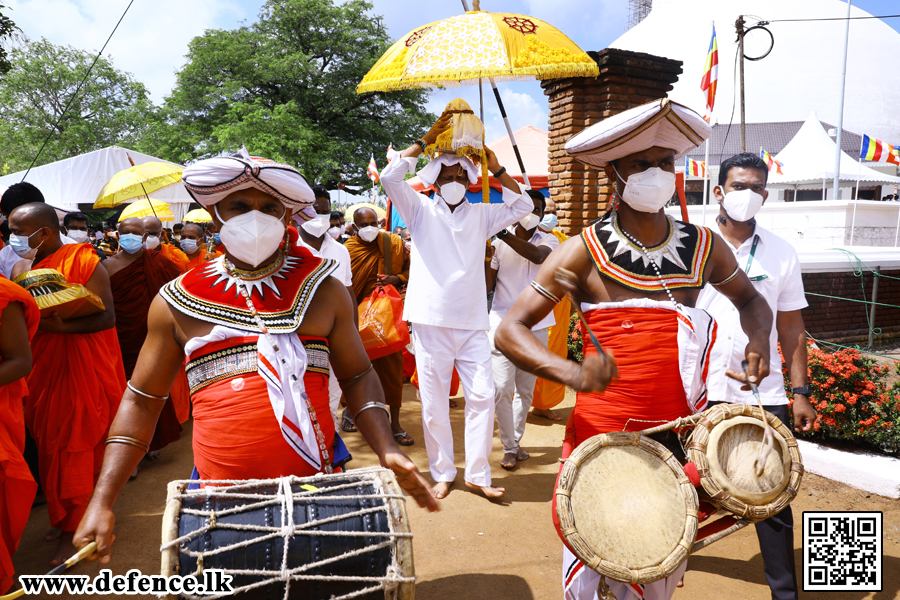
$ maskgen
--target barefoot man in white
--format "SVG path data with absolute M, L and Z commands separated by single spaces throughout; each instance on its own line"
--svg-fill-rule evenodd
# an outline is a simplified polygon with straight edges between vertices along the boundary
M 533 210 L 533 201 L 506 172 L 488 148 L 483 146 L 488 168 L 503 186 L 503 204 L 472 204 L 464 197 L 468 184 L 477 182 L 477 166 L 463 153 L 468 149 L 474 154 L 481 150 L 484 128 L 465 103 L 456 99 L 428 133 L 392 160 L 380 176 L 382 184 L 415 241 L 412 250 L 411 269 L 403 318 L 413 324 L 413 336 L 420 386 L 425 440 L 431 474 L 436 483 L 432 491 L 438 499 L 446 496 L 456 476 L 448 401 L 449 387 L 454 365 L 465 390 L 465 482 L 468 487 L 480 488 L 487 497 L 501 497 L 504 488 L 493 487 L 488 459 L 492 445 L 494 414 L 494 393 L 484 265 L 486 240 Z M 445 151 L 418 173 L 422 183 L 437 190 L 433 198 L 417 193 L 403 179 L 415 166 L 418 155 L 452 137 L 456 154 Z M 469 142 L 479 148 L 463 148 L 458 139 L 465 133 Z

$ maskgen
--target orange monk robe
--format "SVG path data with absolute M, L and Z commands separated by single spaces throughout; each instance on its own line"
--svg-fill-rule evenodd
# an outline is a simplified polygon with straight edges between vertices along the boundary
M 343 246 L 348 250 L 351 259 L 352 281 L 353 290 L 358 305 L 375 290 L 377 274 L 385 274 L 384 245 L 384 235 L 389 236 L 391 252 L 391 265 L 392 275 L 397 275 L 403 284 L 407 283 L 409 275 L 409 258 L 406 252 L 402 239 L 397 235 L 381 232 L 373 243 L 364 243 L 356 236 L 351 237 Z
M 157 250 L 158 252 L 176 264 L 180 270 L 180 274 L 186 272 L 188 268 L 189 259 L 185 253 L 179 249 L 169 244 L 160 244 Z
M 111 275 L 110 279 L 116 314 L 116 328 L 126 379 L 131 379 L 140 351 L 147 336 L 147 318 L 151 303 L 163 285 L 178 277 L 182 272 L 179 266 L 167 258 L 163 253 L 143 251 L 140 257 L 127 266 Z M 190 396 L 186 377 L 182 369 L 161 412 L 150 447 L 151 451 L 156 451 L 179 439 L 181 430 L 177 406 L 186 420 L 189 409 Z
M 202 249 L 195 258 L 190 258 L 187 266 L 186 271 L 194 268 L 207 262 L 214 260 L 218 257 L 222 255 L 222 253 L 217 251 L 209 258 L 206 258 L 207 254 L 206 250 Z
M 32 345 L 34 364 L 28 383 L 29 392 L 25 405 L 26 423 L 37 444 L 41 485 L 46 496 L 51 524 L 67 532 L 74 531 L 82 518 L 101 466 L 106 438 L 125 388 L 125 376 L 115 327 L 102 331 L 86 334 L 59 334 L 40 331 L 35 335 Z M 56 269 L 71 283 L 86 284 L 99 264 L 99 259 L 90 244 L 67 244 L 32 268 L 37 269 Z
M 24 400 L 28 393 L 26 377 L 0 387 L 0 594 L 5 593 L 14 583 L 12 558 L 26 525 L 37 489 L 37 485 L 23 456 L 25 444 L 25 422 L 23 408 Z M 38 307 L 29 293 L 0 275 L 0 312 L 12 302 L 17 302 L 22 305 L 30 340 L 36 333 L 40 317 Z
M 568 296 L 566 294 L 554 309 L 555 325 L 550 327 L 548 345 L 549 350 L 560 357 L 566 358 L 568 349 L 568 330 L 570 314 L 572 309 Z M 559 405 L 565 398 L 565 385 L 538 377 L 535 384 L 532 407 L 541 410 L 547 410 Z M 559 240 L 560 244 L 567 240 L 569 237 L 555 228 L 552 232 Z

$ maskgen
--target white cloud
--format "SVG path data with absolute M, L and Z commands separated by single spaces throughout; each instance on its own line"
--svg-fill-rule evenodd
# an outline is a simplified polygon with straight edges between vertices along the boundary
M 103 54 L 120 69 L 131 73 L 147 86 L 153 100 L 158 103 L 175 85 L 175 72 L 183 66 L 190 40 L 211 28 L 234 28 L 240 20 L 253 18 L 252 2 L 241 5 L 235 0 L 155 0 L 151 2 L 135 0 Z M 31 40 L 45 37 L 54 44 L 69 45 L 93 53 L 100 50 L 127 6 L 125 0 L 8 0 L 10 16 Z

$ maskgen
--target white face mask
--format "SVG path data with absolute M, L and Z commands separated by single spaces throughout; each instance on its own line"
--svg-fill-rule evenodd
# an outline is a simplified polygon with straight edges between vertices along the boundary
M 196 252 L 199 248 L 199 243 L 197 240 L 189 239 L 183 239 L 180 244 L 183 251 L 187 254 L 192 254 Z
M 255 210 L 234 217 L 227 221 L 222 220 L 215 205 L 214 210 L 217 217 L 223 224 L 219 232 L 221 240 L 230 254 L 239 260 L 255 267 L 274 254 L 278 249 L 284 237 L 285 226 L 282 220 Z
M 519 220 L 519 225 L 523 227 L 526 231 L 530 230 L 534 228 L 538 225 L 540 221 L 540 217 L 539 217 L 533 213 L 529 213 L 528 215 Z
M 407 241 L 408 242 L 404 242 L 404 246 L 406 250 L 410 251 L 412 246 L 411 242 Z
M 69 230 L 68 235 L 71 239 L 77 243 L 84 243 L 88 241 L 89 237 L 87 232 L 82 230 Z
M 152 250 L 156 248 L 160 245 L 160 239 L 158 236 L 154 236 L 150 235 L 152 236 L 148 236 L 143 246 L 148 250 Z
M 641 212 L 656 213 L 673 197 L 676 187 L 676 177 L 673 173 L 654 167 L 642 172 L 633 174 L 628 177 L 622 199 L 633 209 Z
M 449 206 L 455 206 L 463 200 L 467 190 L 466 186 L 457 182 L 450 182 L 439 187 L 438 193 Z
M 359 230 L 358 234 L 360 238 L 366 242 L 371 242 L 378 236 L 379 228 L 372 226 L 366 226 Z
M 175 234 L 174 236 L 175 240 L 180 242 L 182 238 L 183 237 L 179 234 Z
M 323 236 L 330 227 L 330 214 L 326 214 L 322 215 L 318 215 L 313 219 L 304 222 L 300 225 L 307 233 L 316 238 Z
M 338 239 L 342 235 L 343 231 L 343 227 L 334 226 L 327 230 L 328 235 L 334 239 Z
M 764 201 L 764 197 L 750 189 L 732 191 L 727 193 L 722 201 L 722 205 L 728 215 L 733 221 L 744 222 L 751 220 L 758 212 L 762 206 Z

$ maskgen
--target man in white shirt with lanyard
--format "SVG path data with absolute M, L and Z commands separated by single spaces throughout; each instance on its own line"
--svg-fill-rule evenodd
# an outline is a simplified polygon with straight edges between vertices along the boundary
M 768 167 L 757 154 L 743 153 L 722 162 L 714 194 L 720 205 L 720 214 L 717 218 L 718 229 L 756 289 L 767 301 L 775 317 L 775 326 L 770 333 L 770 372 L 777 374 L 782 370 L 777 346 L 780 341 L 793 390 L 793 416 L 796 431 L 809 431 L 815 422 L 816 413 L 808 398 L 806 333 L 801 310 L 807 306 L 797 253 L 790 243 L 759 226 L 754 218 L 768 196 L 766 189 Z M 722 402 L 746 404 L 755 404 L 752 394 L 742 389 L 741 383 L 725 375 L 727 368 L 740 373 L 747 338 L 741 328 L 738 311 L 730 301 L 710 285 L 701 290 L 696 307 L 706 309 L 716 320 L 718 327 L 717 339 L 711 354 L 708 384 L 709 406 Z M 790 505 L 780 513 L 756 525 L 767 580 L 774 600 L 797 599 L 797 589 L 793 547 L 793 520 Z M 762 380 L 758 387 L 764 408 L 789 426 L 788 401 L 781 377 L 771 376 Z
M 490 264 L 491 280 L 487 286 L 495 290 L 490 314 L 492 359 L 495 394 L 495 409 L 504 455 L 499 465 L 508 470 L 514 468 L 517 461 L 527 460 L 530 456 L 520 445 L 532 400 L 537 376 L 517 367 L 494 346 L 493 340 L 496 329 L 521 292 L 530 285 L 544 261 L 559 244 L 559 240 L 553 234 L 543 232 L 538 228 L 546 203 L 544 196 L 537 191 L 528 190 L 535 209 L 520 220 L 513 229 L 500 231 L 493 242 L 494 253 Z M 548 343 L 549 327 L 555 325 L 555 318 L 552 312 L 532 328 L 533 334 L 545 347 Z
M 484 146 L 488 168 L 502 185 L 502 204 L 471 204 L 465 197 L 466 188 L 477 181 L 478 169 L 469 158 L 446 152 L 435 158 L 418 174 L 425 187 L 435 186 L 436 192 L 432 198 L 415 192 L 403 177 L 415 168 L 417 159 L 427 146 L 433 146 L 439 134 L 451 128 L 451 113 L 445 113 L 424 137 L 393 158 L 381 175 L 382 185 L 415 241 L 411 251 L 411 268 L 403 318 L 411 323 L 421 393 L 424 433 L 431 474 L 436 483 L 432 492 L 438 499 L 446 496 L 456 476 L 448 399 L 452 370 L 456 367 L 465 392 L 465 480 L 467 487 L 480 488 L 487 497 L 501 497 L 504 488 L 493 487 L 488 459 L 492 446 L 494 414 L 494 395 L 485 274 L 485 246 L 488 239 L 532 211 L 534 203 L 498 162 L 494 153 Z
M 327 233 L 331 226 L 331 205 L 330 196 L 324 188 L 316 186 L 312 188 L 316 199 L 313 205 L 298 212 L 294 218 L 299 224 L 298 228 L 299 237 L 297 245 L 307 248 L 316 257 L 336 260 L 337 267 L 331 276 L 339 280 L 349 291 L 353 298 L 351 264 L 348 250 Z M 338 414 L 342 392 L 333 369 L 329 369 L 329 406 L 336 426 L 339 422 Z

